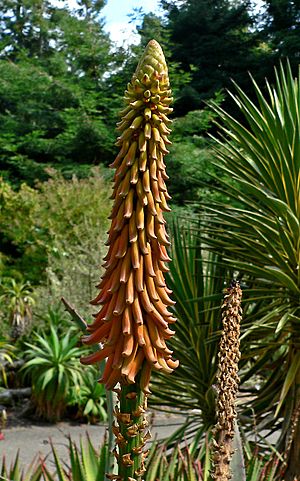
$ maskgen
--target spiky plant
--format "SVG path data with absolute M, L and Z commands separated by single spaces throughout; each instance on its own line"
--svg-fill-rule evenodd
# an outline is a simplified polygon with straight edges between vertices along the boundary
M 167 68 L 162 49 L 156 41 L 152 40 L 148 44 L 125 93 L 126 108 L 121 112 L 122 118 L 117 127 L 121 134 L 117 141 L 120 151 L 111 167 L 116 169 L 114 177 L 112 220 L 107 243 L 109 247 L 104 266 L 105 272 L 99 285 L 100 292 L 91 303 L 101 307 L 83 340 L 86 345 L 102 345 L 99 349 L 82 359 L 83 364 L 93 364 L 106 358 L 106 364 L 101 381 L 111 391 L 120 382 L 118 393 L 120 404 L 115 413 L 118 425 L 114 426 L 118 449 L 116 454 L 119 468 L 117 479 L 133 481 L 141 479 L 145 469 L 143 448 L 149 435 L 143 433 L 148 421 L 144 420 L 151 370 L 154 369 L 171 373 L 178 363 L 171 358 L 172 353 L 165 343 L 174 333 L 168 326 L 176 321 L 173 314 L 168 308 L 175 303 L 169 297 L 170 292 L 165 283 L 164 273 L 169 270 L 165 263 L 170 260 L 166 249 L 169 245 L 163 212 L 170 210 L 167 203 L 169 197 L 165 182 L 168 177 L 165 170 L 164 156 L 168 153 L 167 146 L 170 142 L 168 138 L 170 121 L 167 116 L 173 110 L 168 106 L 172 101 Z
M 276 85 L 267 84 L 265 94 L 253 80 L 256 97 L 255 103 L 236 85 L 237 93 L 231 95 L 244 118 L 243 124 L 216 105 L 215 109 L 220 117 L 221 138 L 217 138 L 217 150 L 218 164 L 235 182 L 223 182 L 223 190 L 231 199 L 230 205 L 211 203 L 206 207 L 204 239 L 206 244 L 222 255 L 228 265 L 239 270 L 247 287 L 244 291 L 244 298 L 253 300 L 243 319 L 248 328 L 243 340 L 243 354 L 252 364 L 252 369 L 242 376 L 242 381 L 259 372 L 263 374 L 259 391 L 252 401 L 248 401 L 249 415 L 254 411 L 259 430 L 261 422 L 265 429 L 276 430 L 283 429 L 277 446 L 284 452 L 289 448 L 287 459 L 288 468 L 285 480 L 291 481 L 300 473 L 300 421 L 294 422 L 300 401 L 300 350 L 299 333 L 300 311 L 299 303 L 300 289 L 300 236 L 300 76 L 294 79 L 289 64 L 276 72 Z
M 169 439 L 169 443 L 178 443 L 183 439 L 197 451 L 206 435 L 210 432 L 216 421 L 215 412 L 215 393 L 214 386 L 216 382 L 217 360 L 220 323 L 220 310 L 222 299 L 222 290 L 232 277 L 232 272 L 225 268 L 221 258 L 212 253 L 208 253 L 203 249 L 193 225 L 176 221 L 171 228 L 172 243 L 170 271 L 167 276 L 168 285 L 173 291 L 173 297 L 176 301 L 175 310 L 177 319 L 176 328 L 176 335 L 170 341 L 170 346 L 176 353 L 180 363 L 173 375 L 168 377 L 163 373 L 153 376 L 151 403 L 172 412 L 175 408 L 180 409 L 181 414 L 186 416 L 186 420 Z

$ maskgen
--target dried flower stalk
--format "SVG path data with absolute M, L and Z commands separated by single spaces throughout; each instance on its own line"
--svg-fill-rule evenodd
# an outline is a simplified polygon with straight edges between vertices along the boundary
M 234 435 L 234 426 L 236 418 L 236 411 L 235 406 L 239 383 L 238 370 L 238 364 L 240 357 L 240 322 L 242 318 L 242 310 L 241 306 L 242 292 L 239 283 L 234 280 L 226 290 L 222 307 L 222 321 L 223 327 L 218 356 L 219 358 L 217 380 L 217 387 L 218 391 L 217 400 L 217 422 L 214 432 L 214 469 L 213 478 L 219 481 L 228 481 L 231 477 L 230 463 L 233 452 L 232 444 Z

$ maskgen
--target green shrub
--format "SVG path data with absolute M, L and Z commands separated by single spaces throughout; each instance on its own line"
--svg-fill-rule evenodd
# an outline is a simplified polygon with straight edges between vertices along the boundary
M 33 294 L 31 286 L 28 282 L 23 283 L 11 278 L 7 278 L 0 286 L 0 301 L 2 301 L 2 309 L 4 313 L 4 321 L 7 320 L 9 325 L 11 339 L 16 339 L 23 335 L 30 326 L 32 319 L 32 308 L 35 304 L 35 300 Z
M 94 424 L 100 421 L 107 421 L 107 415 L 105 407 L 105 387 L 96 380 L 100 378 L 100 372 L 94 366 L 90 366 L 84 369 L 82 375 L 82 381 L 80 386 L 74 386 L 71 391 L 69 399 L 69 404 L 73 404 L 77 407 L 78 411 L 77 417 L 85 417 L 89 423 Z
M 26 349 L 24 353 L 26 362 L 22 368 L 25 377 L 28 378 L 32 386 L 32 401 L 39 416 L 50 421 L 56 421 L 60 419 L 64 413 L 66 409 L 71 389 L 82 384 L 82 370 L 79 359 L 83 352 L 82 348 L 77 346 L 78 341 L 78 337 L 74 335 L 72 331 L 68 330 L 63 336 L 59 337 L 54 327 L 50 326 L 50 335 L 34 334 L 33 343 L 25 343 Z
M 55 171 L 49 171 L 50 179 L 46 182 L 39 185 L 37 190 L 23 184 L 17 193 L 5 182 L 0 183 L 0 235 L 2 254 L 0 267 L 2 276 L 12 277 L 21 281 L 30 281 L 32 285 L 41 285 L 37 292 L 37 311 L 47 312 L 50 296 L 56 304 L 61 295 L 80 305 L 85 305 L 92 296 L 93 288 L 99 277 L 99 265 L 104 254 L 104 245 L 108 223 L 107 218 L 110 212 L 110 188 L 98 169 L 94 169 L 92 175 L 88 178 L 79 180 L 75 177 L 68 181 Z
M 51 177 L 48 181 L 40 184 L 34 189 L 22 184 L 19 191 L 15 191 L 5 182 L 0 183 L 0 218 L 2 245 L 2 252 L 9 256 L 15 255 L 15 259 L 10 259 L 11 263 L 8 267 L 12 270 L 22 270 L 22 276 L 36 284 L 40 282 L 44 268 L 47 263 L 48 254 L 58 252 L 54 242 L 64 242 L 65 247 L 64 251 L 68 252 L 84 237 L 89 239 L 92 235 L 95 240 L 104 234 L 107 224 L 106 220 L 110 210 L 110 189 L 99 170 L 95 169 L 89 178 L 78 180 L 75 176 L 70 180 L 66 180 L 55 170 L 49 168 L 48 173 Z M 33 259 L 39 265 L 35 267 L 30 263 Z

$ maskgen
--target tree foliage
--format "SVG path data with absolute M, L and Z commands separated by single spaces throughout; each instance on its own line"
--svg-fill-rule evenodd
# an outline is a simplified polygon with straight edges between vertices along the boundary
M 263 83 L 265 77 L 274 79 L 273 67 L 281 58 L 289 57 L 292 69 L 296 74 L 299 58 L 299 37 L 300 6 L 299 1 L 279 0 L 264 0 L 261 14 L 255 6 L 254 2 L 247 1 L 213 0 L 185 0 L 181 1 L 165 0 L 160 2 L 166 11 L 165 27 L 169 35 L 169 45 L 172 61 L 177 61 L 184 71 L 190 74 L 191 80 L 188 84 L 183 86 L 180 97 L 176 105 L 177 114 L 182 115 L 191 110 L 198 109 L 202 100 L 211 98 L 216 90 L 230 88 L 232 78 L 247 94 L 252 95 L 248 72 L 253 74 L 259 84 Z M 234 113 L 232 104 L 226 103 L 226 109 Z
M 105 78 L 112 62 L 110 54 L 110 41 L 98 16 L 104 2 L 82 2 L 77 12 L 72 12 L 66 8 L 53 7 L 51 3 L 43 0 L 22 2 L 17 1 L 3 1 L 0 17 L 0 121 L 2 126 L 0 136 L 1 174 L 16 183 L 23 179 L 32 184 L 35 178 L 47 179 L 44 169 L 46 165 L 61 164 L 63 170 L 70 164 L 88 164 L 109 163 L 113 150 L 114 136 L 113 127 L 115 119 L 114 97 L 109 94 Z
M 245 73 L 256 68 L 259 59 L 257 50 L 258 44 L 257 34 L 253 29 L 254 21 L 249 12 L 249 2 L 231 2 L 227 0 L 209 1 L 188 0 L 179 3 L 171 1 L 162 1 L 167 13 L 168 21 L 167 25 L 170 33 L 172 58 L 181 64 L 184 71 L 191 72 L 192 80 L 182 92 L 181 100 L 177 104 L 178 113 L 183 114 L 200 104 L 201 100 L 211 98 L 217 90 L 228 87 L 232 78 L 243 86 L 247 80 Z
M 264 31 L 266 35 L 266 39 L 270 45 L 272 53 L 272 60 L 276 62 L 281 58 L 288 57 L 293 70 L 296 69 L 299 62 L 300 40 L 300 4 L 299 0 L 294 1 L 286 0 L 266 0 L 265 3 L 266 11 L 264 25 Z
M 8 183 L 0 182 L 0 232 L 2 259 L 1 277 L 12 277 L 29 280 L 35 285 L 48 280 L 48 284 L 59 285 L 62 291 L 67 287 L 71 298 L 77 296 L 80 289 L 85 289 L 86 297 L 91 293 L 92 285 L 97 279 L 96 275 L 97 267 L 102 255 L 110 206 L 109 197 L 109 188 L 100 173 L 96 170 L 90 178 L 79 180 L 74 177 L 71 181 L 67 181 L 55 171 L 49 172 L 50 178 L 47 182 L 42 183 L 39 190 L 22 184 L 18 192 L 14 191 Z

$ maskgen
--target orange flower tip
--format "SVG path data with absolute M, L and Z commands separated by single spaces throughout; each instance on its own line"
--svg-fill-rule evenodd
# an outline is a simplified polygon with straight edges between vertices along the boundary
M 174 370 L 175 369 L 179 366 L 179 360 L 168 359 L 167 362 L 168 366 Z
M 87 361 L 85 357 L 81 357 L 80 359 L 80 363 L 84 365 L 88 365 L 89 364 L 88 359 Z
M 163 332 L 165 336 L 170 336 L 170 337 L 174 335 L 175 333 L 175 331 L 172 331 L 167 325 Z

